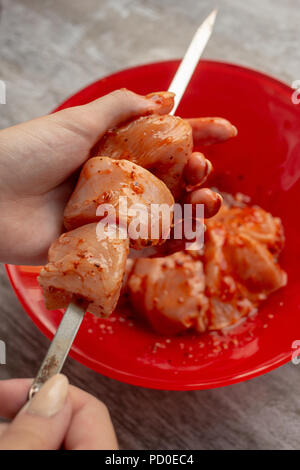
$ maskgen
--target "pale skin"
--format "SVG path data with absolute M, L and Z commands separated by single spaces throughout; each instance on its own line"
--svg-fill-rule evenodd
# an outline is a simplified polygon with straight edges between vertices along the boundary
M 108 129 L 134 117 L 154 113 L 163 114 L 169 112 L 172 106 L 172 99 L 160 100 L 142 97 L 126 90 L 118 90 L 87 105 L 71 108 L 0 131 L 0 261 L 5 263 L 38 265 L 45 264 L 49 246 L 62 232 L 63 211 L 74 186 L 74 174 L 88 158 L 93 147 Z M 0 449 L 58 449 L 62 447 L 69 449 L 118 449 L 117 441 L 109 414 L 104 404 L 84 391 L 69 385 L 65 376 L 59 375 L 41 389 L 28 407 L 20 411 L 27 400 L 28 391 L 32 381 L 28 379 L 0 381 L 0 415 L 11 421 L 0 425 Z M 204 178 L 205 164 L 203 154 L 193 153 L 184 169 L 187 187 L 184 199 L 194 203 L 204 203 L 210 215 L 217 211 L 219 203 L 215 203 L 216 196 L 210 191 L 197 188 Z M 40 394 L 47 392 L 47 399 Z

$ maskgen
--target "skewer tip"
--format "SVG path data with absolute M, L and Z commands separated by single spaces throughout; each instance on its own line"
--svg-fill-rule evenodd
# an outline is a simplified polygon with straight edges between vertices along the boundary
M 216 7 L 208 16 L 206 19 L 206 20 L 210 25 L 212 27 L 214 25 L 215 21 L 218 11 L 218 10 Z

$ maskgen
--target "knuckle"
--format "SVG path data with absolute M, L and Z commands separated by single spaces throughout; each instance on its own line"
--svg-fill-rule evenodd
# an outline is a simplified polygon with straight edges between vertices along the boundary
M 120 88 L 122 89 L 118 89 L 111 92 L 110 95 L 113 98 L 118 100 L 120 99 L 125 100 L 129 98 L 133 99 L 132 98 L 136 95 L 134 93 L 129 90 L 125 88 Z
M 128 90 L 124 88 L 120 88 L 122 89 L 117 89 L 111 92 L 110 95 L 114 97 L 120 97 L 126 94 L 127 94 Z
M 108 408 L 106 404 L 102 401 L 94 397 L 90 405 L 96 412 L 97 409 L 97 413 L 103 417 L 104 418 L 106 417 L 110 419 L 110 413 Z
M 104 414 L 109 414 L 109 412 L 108 408 L 104 402 L 95 398 L 94 397 L 95 403 L 94 401 L 94 405 L 98 407 L 99 411 L 100 412 Z

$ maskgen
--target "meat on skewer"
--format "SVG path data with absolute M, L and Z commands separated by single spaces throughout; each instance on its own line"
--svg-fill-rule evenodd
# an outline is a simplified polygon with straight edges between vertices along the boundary
M 147 170 L 127 160 L 115 160 L 105 157 L 96 157 L 88 160 L 84 165 L 73 193 L 70 198 L 64 212 L 64 226 L 69 230 L 91 222 L 99 221 L 104 215 L 104 209 L 101 215 L 96 211 L 102 205 L 109 206 L 115 210 L 116 216 L 116 223 L 127 228 L 135 215 L 134 207 L 141 205 L 138 215 L 140 224 L 144 224 L 146 238 L 142 238 L 143 232 L 142 227 L 140 231 L 141 237 L 137 239 L 129 235 L 131 247 L 139 249 L 145 246 L 156 245 L 164 242 L 164 238 L 168 235 L 172 221 L 172 210 L 174 199 L 170 191 L 164 183 Z M 165 235 L 162 231 L 163 226 L 162 213 L 158 214 L 159 221 L 152 220 L 155 215 L 153 204 L 165 205 L 166 215 L 170 214 L 168 219 L 169 229 Z M 151 222 L 157 222 L 158 231 L 151 236 Z
M 48 264 L 41 270 L 38 280 L 43 289 L 47 309 L 66 308 L 70 302 L 82 302 L 91 313 L 100 316 L 107 316 L 113 311 L 119 298 L 129 247 L 128 239 L 116 239 L 108 238 L 100 241 L 97 237 L 97 223 L 93 223 L 79 227 L 62 235 L 50 246 L 48 257 Z

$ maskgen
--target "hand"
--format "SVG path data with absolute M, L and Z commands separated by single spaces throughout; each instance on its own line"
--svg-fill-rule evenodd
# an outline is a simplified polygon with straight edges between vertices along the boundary
M 74 186 L 74 174 L 89 156 L 92 148 L 108 129 L 130 118 L 151 113 L 163 114 L 169 112 L 173 104 L 169 93 L 162 94 L 163 98 L 156 94 L 143 97 L 126 90 L 118 90 L 86 105 L 70 108 L 0 131 L 0 261 L 15 264 L 45 264 L 47 257 L 47 252 L 50 245 L 63 231 L 63 211 Z M 186 178 L 191 180 L 193 186 L 197 187 L 197 167 L 203 177 L 203 158 L 195 153 L 187 165 Z M 189 192 L 188 198 L 195 203 L 204 203 L 209 207 L 210 193 L 205 193 L 203 202 L 203 189 Z
M 67 378 L 60 374 L 51 378 L 30 401 L 24 405 L 27 399 L 29 389 L 32 381 L 28 379 L 9 380 L 0 382 L 0 416 L 13 420 L 8 424 L 0 424 L 0 450 L 54 450 L 62 448 L 69 450 L 117 450 L 118 446 L 112 423 L 106 406 L 91 395 L 75 387 L 69 385 Z

